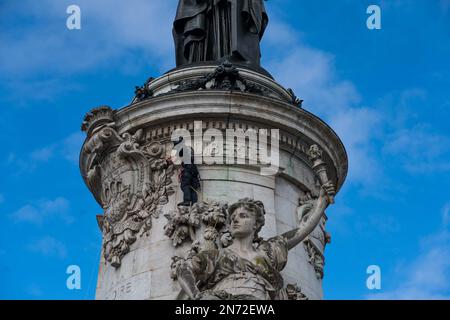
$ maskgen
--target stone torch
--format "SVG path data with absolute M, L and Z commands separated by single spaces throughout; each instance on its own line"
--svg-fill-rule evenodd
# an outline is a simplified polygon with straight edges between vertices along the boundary
M 327 167 L 326 163 L 322 159 L 322 150 L 318 147 L 319 146 L 315 144 L 310 147 L 308 154 L 310 160 L 311 160 L 313 165 L 312 168 L 319 178 L 320 184 L 323 186 L 331 183 L 328 177 L 327 172 Z M 334 205 L 334 198 L 335 192 L 334 187 L 331 192 L 328 192 L 329 202 Z

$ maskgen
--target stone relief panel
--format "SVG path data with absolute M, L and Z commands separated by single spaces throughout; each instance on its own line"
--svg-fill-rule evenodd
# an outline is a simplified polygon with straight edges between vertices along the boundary
M 313 266 L 316 273 L 317 280 L 323 279 L 324 275 L 324 270 L 325 260 L 324 251 L 327 244 L 331 243 L 331 237 L 330 233 L 325 230 L 325 227 L 327 219 L 326 215 L 324 214 L 316 228 L 307 236 L 303 242 L 304 248 L 308 256 L 308 262 Z M 300 206 L 297 212 L 297 216 L 299 221 L 307 221 L 309 218 L 309 212 L 303 210 L 304 206 L 312 205 L 314 201 L 310 193 L 307 193 L 306 195 L 300 198 L 299 203 Z
M 166 214 L 168 222 L 165 227 L 166 236 L 170 237 L 174 246 L 177 247 L 186 242 L 191 243 L 191 247 L 186 257 L 174 256 L 172 260 L 172 279 L 178 282 L 182 288 L 179 299 L 214 300 L 303 300 L 307 298 L 296 284 L 285 285 L 281 272 L 286 265 L 288 258 L 288 251 L 301 243 L 318 225 L 328 204 L 328 196 L 332 191 L 332 186 L 324 186 L 318 198 L 301 207 L 302 218 L 298 222 L 298 227 L 283 234 L 266 240 L 260 237 L 259 233 L 265 222 L 265 210 L 263 202 L 248 198 L 242 199 L 231 205 L 223 202 L 215 201 L 197 203 L 190 207 L 179 206 L 177 210 Z
M 88 135 L 83 151 L 88 156 L 89 162 L 87 170 L 86 181 L 91 190 L 104 209 L 104 214 L 101 222 L 103 233 L 103 246 L 104 258 L 116 268 L 120 267 L 123 256 L 128 253 L 132 244 L 136 241 L 137 237 L 149 232 L 152 225 L 152 218 L 159 218 L 160 208 L 168 202 L 168 197 L 173 194 L 172 179 L 175 170 L 173 165 L 165 159 L 166 152 L 164 143 L 158 142 L 153 142 L 147 146 L 144 142 L 142 129 L 138 130 L 133 134 L 127 132 L 119 135 L 114 126 L 112 109 L 109 113 L 110 121 L 105 121 L 108 110 L 103 108 L 99 110 L 94 110 L 86 117 L 84 128 Z M 104 121 L 98 121 L 101 116 Z

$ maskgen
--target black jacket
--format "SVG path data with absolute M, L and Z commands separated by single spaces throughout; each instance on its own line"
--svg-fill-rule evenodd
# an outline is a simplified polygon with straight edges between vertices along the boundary
M 189 185 L 193 187 L 195 189 L 200 189 L 200 179 L 199 172 L 196 165 L 194 164 L 186 164 L 182 163 L 182 170 L 180 179 L 181 181 L 181 185 Z

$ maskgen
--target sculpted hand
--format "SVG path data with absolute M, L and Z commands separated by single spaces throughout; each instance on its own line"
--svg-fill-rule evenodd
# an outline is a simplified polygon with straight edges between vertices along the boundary
M 333 195 L 334 197 L 335 190 L 334 185 L 330 182 L 321 187 L 319 197 L 317 201 L 317 206 L 324 209 L 327 208 L 330 203 L 330 199 Z

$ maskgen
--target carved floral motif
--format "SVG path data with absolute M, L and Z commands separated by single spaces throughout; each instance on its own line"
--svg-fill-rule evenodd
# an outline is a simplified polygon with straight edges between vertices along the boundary
M 186 240 L 195 241 L 195 229 L 198 229 L 202 227 L 206 230 L 204 233 L 204 240 L 209 241 L 215 241 L 218 236 L 219 238 L 221 227 L 225 226 L 226 216 L 227 204 L 219 202 L 208 202 L 204 201 L 195 204 L 191 207 L 179 206 L 177 210 L 165 215 L 168 221 L 164 229 L 166 235 L 172 239 L 174 247 L 181 244 Z

